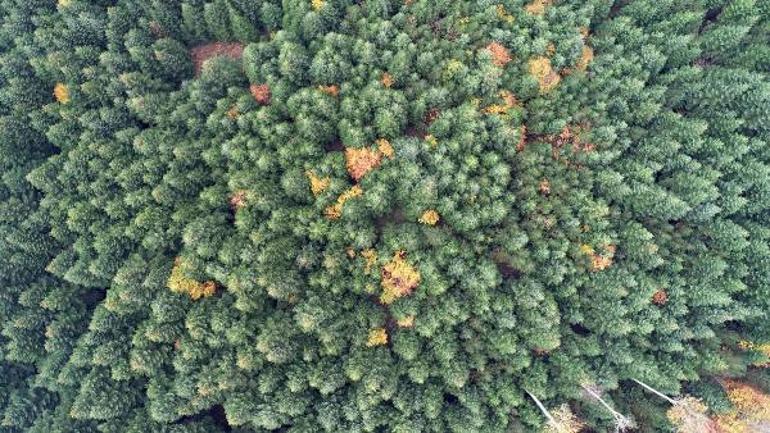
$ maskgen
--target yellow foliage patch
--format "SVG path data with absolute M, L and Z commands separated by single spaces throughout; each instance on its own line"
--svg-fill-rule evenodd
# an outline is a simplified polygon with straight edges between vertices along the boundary
M 531 14 L 536 15 L 540 15 L 544 14 L 546 7 L 550 6 L 554 2 L 551 0 L 534 0 L 525 6 L 525 11 Z
M 378 139 L 376 143 L 378 150 L 382 155 L 390 159 L 392 159 L 394 155 L 394 150 L 392 146 L 388 140 L 384 139 Z
M 691 396 L 686 396 L 675 403 L 666 413 L 667 418 L 677 428 L 676 432 L 689 433 L 701 433 L 714 432 L 714 422 L 706 414 L 708 410 L 707 406 L 700 400 Z
M 507 114 L 508 109 L 509 108 L 504 105 L 498 104 L 494 104 L 484 108 L 483 112 L 487 114 L 490 114 L 503 115 Z
M 376 264 L 377 258 L 377 252 L 373 249 L 367 249 L 361 252 L 362 257 L 365 259 L 365 273 L 369 273 L 372 267 Z
M 529 60 L 529 72 L 538 82 L 541 93 L 546 93 L 550 91 L 558 85 L 561 79 L 561 78 L 552 68 L 549 57 L 540 56 Z
M 431 209 L 425 211 L 418 220 L 420 223 L 432 226 L 436 225 L 440 221 L 440 216 L 436 210 Z
M 345 153 L 347 171 L 354 180 L 358 181 L 367 173 L 380 165 L 381 161 L 381 153 L 377 150 L 373 150 L 369 148 L 346 148 Z
M 594 52 L 592 48 L 586 45 L 583 45 L 581 56 L 576 65 L 576 68 L 581 71 L 586 71 L 589 64 L 594 58 Z
M 500 4 L 496 4 L 496 11 L 498 18 L 507 23 L 513 23 L 514 19 L 514 17 L 505 9 L 504 5 Z
M 54 87 L 53 93 L 57 101 L 62 104 L 67 104 L 70 100 L 70 96 L 68 87 L 64 84 L 59 82 Z
M 398 320 L 397 321 L 397 325 L 401 328 L 411 328 L 414 326 L 415 316 L 413 315 L 409 315 L 405 317 Z
M 415 288 L 420 284 L 421 278 L 418 270 L 405 260 L 406 253 L 403 251 L 397 251 L 392 259 L 381 269 L 381 285 L 384 290 L 379 300 L 384 304 L 390 304 L 398 298 L 406 296 L 412 293 Z
M 764 393 L 751 385 L 733 380 L 725 380 L 723 385 L 727 392 L 728 398 L 736 410 L 752 421 L 759 422 L 763 422 L 770 421 L 770 395 Z
M 509 110 L 519 105 L 518 101 L 513 93 L 507 90 L 503 90 L 498 94 L 502 100 L 502 104 L 494 104 L 483 109 L 483 112 L 487 114 L 506 115 Z
M 311 6 L 313 10 L 317 11 L 321 9 L 324 6 L 325 2 L 324 0 L 311 0 Z
M 325 214 L 327 218 L 332 219 L 337 219 L 341 217 L 344 204 L 350 199 L 360 196 L 364 193 L 362 189 L 359 185 L 355 185 L 343 193 L 338 197 L 337 201 L 334 205 L 330 206 L 325 209 Z
M 744 350 L 749 350 L 758 352 L 769 358 L 770 358 L 770 343 L 755 343 L 747 340 L 743 340 L 738 343 L 738 347 Z M 770 364 L 758 362 L 753 365 L 761 367 L 770 367 Z
M 71 0 L 58 0 L 58 6 L 62 7 L 66 7 L 71 5 Z
M 739 418 L 737 414 L 733 412 L 719 415 L 715 419 L 716 424 L 718 427 L 718 433 L 755 433 L 755 430 L 744 420 Z
M 388 336 L 387 332 L 385 328 L 375 328 L 377 329 L 370 330 L 367 341 L 366 346 L 369 347 L 373 347 L 387 344 L 388 340 Z
M 445 71 L 448 76 L 451 77 L 453 76 L 463 68 L 463 63 L 457 59 L 453 59 L 449 60 L 446 66 Z
M 226 113 L 226 116 L 231 119 L 235 119 L 238 117 L 239 113 L 238 109 L 236 106 L 232 106 Z
M 313 170 L 309 170 L 305 173 L 309 180 L 312 193 L 317 196 L 323 192 L 330 185 L 331 179 L 328 177 L 321 178 L 316 175 Z
M 585 427 L 585 423 L 575 415 L 567 404 L 563 404 L 556 409 L 550 412 L 555 422 L 547 424 L 543 431 L 546 433 L 578 433 Z
M 200 282 L 187 276 L 185 270 L 186 264 L 179 258 L 177 258 L 172 269 L 167 285 L 173 292 L 187 294 L 191 299 L 196 300 L 214 295 L 217 288 L 216 284 L 212 281 Z
M 757 431 L 758 426 L 770 423 L 770 395 L 764 393 L 758 389 L 750 385 L 734 380 L 727 379 L 721 382 L 733 407 L 730 412 L 717 416 L 715 420 L 720 433 L 753 433 Z
M 425 136 L 425 140 L 430 146 L 430 147 L 435 149 L 438 145 L 438 141 L 435 136 L 431 135 L 433 134 L 429 134 Z
M 552 42 L 551 42 L 547 45 L 546 52 L 549 57 L 550 57 L 554 55 L 556 51 L 556 47 L 554 43 Z

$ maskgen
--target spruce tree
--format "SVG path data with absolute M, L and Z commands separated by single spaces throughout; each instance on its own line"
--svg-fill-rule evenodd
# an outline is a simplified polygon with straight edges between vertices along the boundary
M 750 412 L 744 402 L 765 403 L 770 382 L 761 368 L 770 362 L 770 84 L 770 2 L 764 0 L 497 1 L 209 0 L 24 1 L 0 0 L 0 351 L 0 432 L 450 432 L 686 430 L 694 425 L 755 429 L 767 420 Z

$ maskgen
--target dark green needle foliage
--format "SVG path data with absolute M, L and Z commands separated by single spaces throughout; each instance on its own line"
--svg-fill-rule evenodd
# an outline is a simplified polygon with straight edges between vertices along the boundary
M 770 0 L 751 0 L 307 0 L 0 0 L 0 432 L 314 433 L 318 432 L 469 433 L 612 431 L 621 411 L 643 432 L 673 431 L 663 403 L 632 380 L 637 379 L 668 395 L 697 395 L 717 413 L 731 410 L 720 378 L 746 376 L 758 389 L 769 388 L 763 367 L 770 359 Z

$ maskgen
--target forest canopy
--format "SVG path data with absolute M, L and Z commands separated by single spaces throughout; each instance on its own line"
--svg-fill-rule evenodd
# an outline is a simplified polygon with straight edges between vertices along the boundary
M 423 433 L 606 432 L 753 433 L 770 426 L 770 0 L 0 0 L 0 433 Z

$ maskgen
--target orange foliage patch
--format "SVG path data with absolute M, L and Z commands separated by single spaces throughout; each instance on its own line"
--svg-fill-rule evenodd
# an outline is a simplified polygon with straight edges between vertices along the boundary
M 58 102 L 62 104 L 66 104 L 70 101 L 69 90 L 65 84 L 61 83 L 57 83 L 54 88 L 53 92 L 54 96 Z
M 238 210 L 242 208 L 246 205 L 246 201 L 247 191 L 245 190 L 238 190 L 230 197 L 229 204 L 234 210 Z
M 543 195 L 547 195 L 551 193 L 550 183 L 548 179 L 544 179 L 540 181 L 539 186 L 539 190 Z
M 516 150 L 519 151 L 523 151 L 526 145 L 527 135 L 527 129 L 525 125 L 521 125 L 520 129 L 520 133 L 519 142 L 517 143 Z
M 653 295 L 652 300 L 653 303 L 660 306 L 660 305 L 664 305 L 668 302 L 668 297 L 667 292 L 661 289 L 656 291 Z
M 592 270 L 596 271 L 600 271 L 605 269 L 609 267 L 613 263 L 613 259 L 616 249 L 615 245 L 608 245 L 605 247 L 606 253 L 604 254 L 594 254 L 592 258 Z
M 384 87 L 389 88 L 394 84 L 394 80 L 391 74 L 390 74 L 386 72 L 384 74 L 383 72 L 381 79 L 381 83 Z
M 381 164 L 381 152 L 367 148 L 346 148 L 345 153 L 347 171 L 354 180 L 358 181 L 367 173 Z
M 512 60 L 509 51 L 501 44 L 497 42 L 492 42 L 485 48 L 490 52 L 492 56 L 492 60 L 495 65 L 499 67 L 503 67 Z
M 330 177 L 321 178 L 316 175 L 311 169 L 305 173 L 310 182 L 311 190 L 314 196 L 318 196 L 320 194 L 330 185 L 331 181 Z
M 604 248 L 605 252 L 602 254 L 596 253 L 594 249 L 589 245 L 584 244 L 580 247 L 580 251 L 584 254 L 590 256 L 591 262 L 591 271 L 600 271 L 609 267 L 613 262 L 613 260 L 616 249 L 615 245 L 606 245 Z
M 271 92 L 269 86 L 266 84 L 252 84 L 249 89 L 251 94 L 260 105 L 268 105 L 271 100 Z
M 330 85 L 328 86 L 319 86 L 318 88 L 321 92 L 336 98 L 339 94 L 339 87 L 336 85 Z
M 238 109 L 236 106 L 232 106 L 226 113 L 227 117 L 234 120 L 235 119 L 238 117 L 239 113 Z
M 200 75 L 204 62 L 212 57 L 223 56 L 228 57 L 236 60 L 241 58 L 244 48 L 243 44 L 235 42 L 215 42 L 197 46 L 191 49 L 190 53 L 194 64 L 194 68 L 196 77 Z
M 440 218 L 439 213 L 435 210 L 431 209 L 424 212 L 418 220 L 420 223 L 432 226 L 434 226 L 439 222 Z

